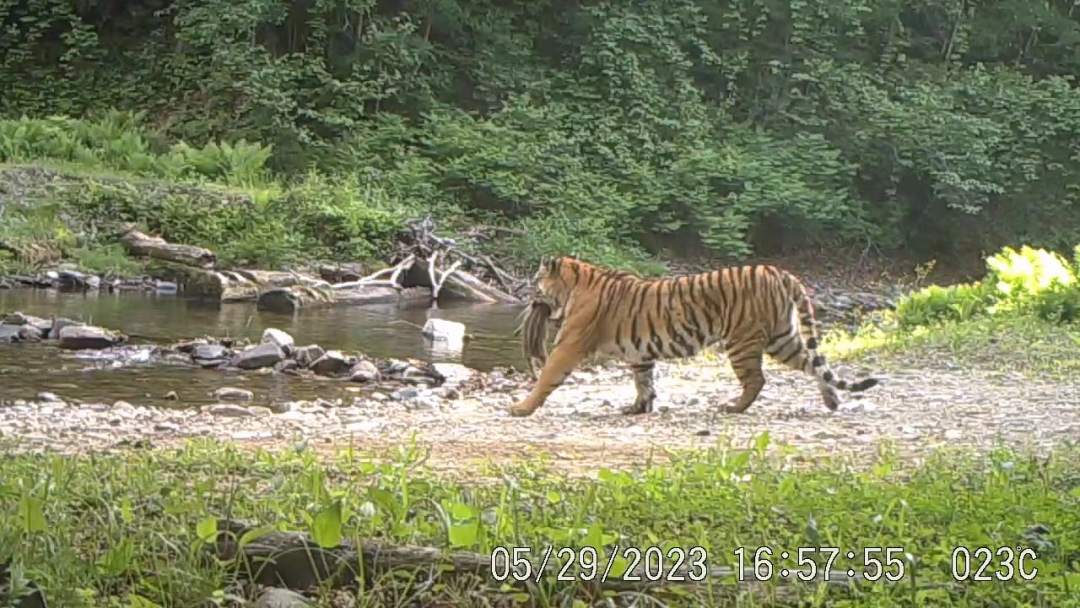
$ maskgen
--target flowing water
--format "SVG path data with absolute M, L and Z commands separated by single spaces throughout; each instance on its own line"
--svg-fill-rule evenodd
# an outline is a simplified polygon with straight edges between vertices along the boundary
M 39 317 L 66 317 L 121 331 L 130 337 L 130 345 L 164 345 L 200 336 L 243 337 L 258 341 L 264 328 L 275 327 L 290 333 L 299 345 L 318 344 L 324 348 L 363 353 L 378 358 L 395 357 L 459 363 L 484 371 L 495 366 L 523 366 L 519 342 L 512 334 L 521 306 L 493 305 L 454 305 L 434 309 L 393 305 L 312 309 L 289 315 L 257 311 L 251 303 L 223 304 L 174 296 L 129 292 L 113 293 L 64 293 L 51 290 L 0 290 L 0 313 L 19 311 Z M 357 388 L 339 379 L 301 378 L 280 374 L 199 369 L 185 365 L 137 362 L 149 352 L 149 347 L 136 348 L 138 355 L 120 360 L 91 351 L 62 351 L 51 344 L 0 344 L 0 400 L 33 398 L 42 391 L 52 392 L 65 399 L 111 403 L 119 399 L 137 404 L 181 407 L 215 402 L 210 393 L 221 386 L 237 386 L 256 392 L 256 403 L 301 399 L 345 397 Z M 473 337 L 459 353 L 439 350 L 421 336 L 419 329 L 430 316 L 462 322 Z M 172 390 L 181 398 L 175 402 L 164 397 Z

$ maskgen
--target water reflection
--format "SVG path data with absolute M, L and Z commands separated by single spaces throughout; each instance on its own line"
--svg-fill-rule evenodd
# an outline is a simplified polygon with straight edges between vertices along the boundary
M 68 317 L 120 330 L 132 337 L 132 343 L 169 342 L 207 335 L 258 338 L 266 327 L 276 327 L 291 333 L 300 345 L 316 343 L 327 349 L 359 351 L 378 357 L 410 357 L 428 360 L 458 362 L 480 370 L 499 365 L 522 365 L 519 344 L 512 334 L 520 307 L 503 305 L 453 305 L 435 309 L 389 305 L 316 309 L 289 315 L 257 311 L 251 304 L 223 304 L 162 294 L 128 293 L 60 293 L 50 290 L 0 290 L 0 312 L 22 311 L 30 315 Z M 110 368 L 46 345 L 1 345 L 0 350 L 0 398 L 30 398 L 42 390 L 83 399 L 158 401 L 173 389 L 186 400 L 210 402 L 209 392 L 227 382 L 240 382 L 260 395 L 259 401 L 339 396 L 344 389 L 343 383 L 301 380 L 260 374 L 191 369 L 166 366 Z M 473 337 L 459 352 L 422 338 L 419 329 L 430 316 L 462 322 Z

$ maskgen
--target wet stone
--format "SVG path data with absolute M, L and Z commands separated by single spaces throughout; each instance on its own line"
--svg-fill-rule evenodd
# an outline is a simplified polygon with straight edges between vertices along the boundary
M 339 351 L 328 351 L 321 357 L 311 364 L 311 370 L 317 374 L 327 376 L 334 376 L 346 373 L 352 366 L 349 359 Z
M 297 348 L 293 354 L 294 358 L 299 365 L 303 367 L 308 367 L 324 355 L 325 351 L 318 345 L 313 344 Z
M 242 369 L 256 369 L 273 366 L 285 358 L 285 355 L 281 348 L 272 343 L 266 343 L 254 347 L 236 354 L 231 361 L 232 366 Z
M 108 348 L 124 342 L 124 336 L 99 327 L 87 326 L 64 326 L 59 333 L 59 344 L 60 348 L 77 350 L 82 349 L 94 349 L 98 350 Z

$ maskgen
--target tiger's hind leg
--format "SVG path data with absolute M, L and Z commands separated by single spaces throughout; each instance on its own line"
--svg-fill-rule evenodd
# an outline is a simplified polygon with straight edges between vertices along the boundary
M 630 365 L 634 375 L 634 380 L 636 391 L 636 398 L 633 405 L 623 408 L 621 412 L 627 415 L 636 415 L 652 412 L 656 394 L 654 386 L 654 362 L 643 363 Z
M 764 386 L 765 380 L 762 369 L 764 346 L 763 341 L 755 337 L 732 344 L 726 349 L 729 362 L 742 388 L 741 394 L 729 405 L 723 409 L 728 413 L 742 413 L 756 400 Z

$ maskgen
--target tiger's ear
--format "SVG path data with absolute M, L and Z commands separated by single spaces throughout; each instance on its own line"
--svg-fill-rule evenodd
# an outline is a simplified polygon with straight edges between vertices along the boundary
M 558 258 L 553 257 L 549 256 L 543 256 L 541 259 L 541 268 L 545 271 L 549 273 L 555 272 L 558 266 Z

